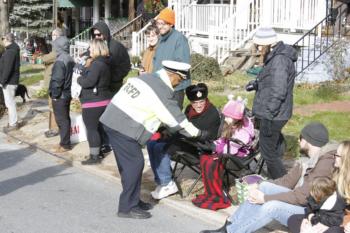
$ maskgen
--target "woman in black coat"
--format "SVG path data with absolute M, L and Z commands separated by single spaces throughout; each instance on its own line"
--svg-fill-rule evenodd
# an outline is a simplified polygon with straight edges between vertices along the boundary
M 111 74 L 110 69 L 110 60 L 108 46 L 101 40 L 93 40 L 90 45 L 90 54 L 91 58 L 87 63 L 87 67 L 85 71 L 83 71 L 82 76 L 78 78 L 78 83 L 81 85 L 82 89 L 80 96 L 80 100 L 82 105 L 82 115 L 87 131 L 87 135 L 90 151 L 90 158 L 82 162 L 82 164 L 93 164 L 100 163 L 103 156 L 101 153 L 101 148 L 102 142 L 106 136 L 107 137 L 99 120 L 109 102 L 110 102 L 112 95 L 110 91 Z
M 199 159 L 200 153 L 197 147 L 178 139 L 180 138 L 176 135 L 170 138 L 172 139 L 161 137 L 163 138 L 158 139 L 154 137 L 148 142 L 147 147 L 152 170 L 153 170 L 157 187 L 151 194 L 154 199 L 161 199 L 179 191 L 175 183 L 172 179 L 172 174 L 170 164 L 170 155 L 180 150 L 185 151 L 195 156 L 198 155 L 197 161 Z M 200 83 L 197 85 L 192 85 L 186 88 L 186 96 L 192 103 L 186 107 L 185 113 L 189 121 L 197 128 L 209 132 L 209 139 L 216 140 L 220 124 L 220 114 L 216 107 L 210 103 L 207 97 L 208 95 L 208 88 L 204 83 Z

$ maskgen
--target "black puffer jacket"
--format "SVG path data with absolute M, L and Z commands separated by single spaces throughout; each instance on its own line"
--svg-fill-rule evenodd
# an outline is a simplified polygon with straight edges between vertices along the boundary
M 131 67 L 130 59 L 126 48 L 119 42 L 111 38 L 110 31 L 106 23 L 102 21 L 101 21 L 94 24 L 91 30 L 92 34 L 95 28 L 96 29 L 100 31 L 104 37 L 108 42 L 109 51 L 111 56 L 111 72 L 112 78 L 111 82 L 114 83 L 122 83 L 124 77 L 127 76 L 128 72 L 130 71 Z
M 308 218 L 309 214 L 314 214 L 311 220 L 312 225 L 317 225 L 315 224 L 321 223 L 329 227 L 335 226 L 339 226 L 343 223 L 344 211 L 346 204 L 345 200 L 341 197 L 339 193 L 336 193 L 324 200 L 320 203 L 316 203 L 316 201 L 310 195 L 307 199 L 308 201 L 307 206 L 305 209 L 305 218 Z
M 292 117 L 293 99 L 293 93 L 295 74 L 296 74 L 295 69 L 294 62 L 297 61 L 297 51 L 292 47 L 281 42 L 277 44 L 267 57 L 263 69 L 259 74 L 257 78 L 258 82 L 258 88 L 254 98 L 253 109 L 253 113 L 258 119 L 279 120 L 288 120 Z
M 82 90 L 80 95 L 80 99 L 81 103 L 99 101 L 109 99 L 113 96 L 112 95 L 109 89 L 111 79 L 110 62 L 110 57 L 97 57 L 91 64 L 83 73 L 81 77 L 78 78 L 78 83 L 82 86 Z
M 19 83 L 20 71 L 20 50 L 19 46 L 15 43 L 11 44 L 5 48 L 5 50 L 0 59 L 0 82 L 3 86 L 9 84 L 13 85 L 17 85 Z
M 73 59 L 69 54 L 69 40 L 64 36 L 57 38 L 53 43 L 53 47 L 56 52 L 57 56 L 56 60 L 53 66 L 52 75 L 49 86 L 49 94 L 52 99 L 59 99 L 57 98 L 66 99 L 71 98 L 71 88 L 73 69 L 75 63 Z

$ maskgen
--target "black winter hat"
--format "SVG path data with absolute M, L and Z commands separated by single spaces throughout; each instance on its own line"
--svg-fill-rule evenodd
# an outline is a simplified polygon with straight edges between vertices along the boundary
M 301 136 L 308 142 L 313 145 L 319 147 L 321 147 L 328 143 L 329 139 L 329 136 L 327 128 L 322 124 L 317 122 L 312 122 L 314 123 L 310 123 L 303 128 L 301 132 Z
M 208 90 L 207 85 L 203 83 L 200 83 L 196 85 L 192 85 L 186 88 L 186 94 L 187 98 L 191 101 L 202 100 L 202 99 L 206 99 L 208 95 Z

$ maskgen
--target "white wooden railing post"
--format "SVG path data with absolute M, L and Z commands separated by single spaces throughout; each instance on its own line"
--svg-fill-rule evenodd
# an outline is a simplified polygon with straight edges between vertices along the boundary
M 132 48 L 131 52 L 132 56 L 136 56 L 137 52 L 136 53 L 137 49 L 136 48 L 138 44 L 137 41 L 137 32 L 132 32 Z
M 271 20 L 273 16 L 272 0 L 264 0 L 262 6 L 261 24 L 261 26 L 267 26 L 272 24 L 272 22 Z

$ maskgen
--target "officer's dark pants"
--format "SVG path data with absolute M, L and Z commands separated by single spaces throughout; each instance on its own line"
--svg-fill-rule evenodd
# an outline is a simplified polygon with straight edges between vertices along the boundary
M 70 104 L 71 100 L 70 98 L 68 99 L 61 99 L 53 100 L 52 103 L 53 110 L 57 124 L 59 128 L 60 138 L 60 145 L 65 148 L 69 148 L 70 146 L 70 131 L 71 121 L 69 113 L 70 111 Z
M 286 174 L 286 170 L 282 162 L 282 157 L 284 153 L 285 149 L 285 145 L 284 138 L 281 132 L 283 127 L 288 121 L 270 121 L 271 123 L 269 127 L 267 127 L 263 124 L 266 124 L 266 121 L 260 119 L 260 127 L 259 142 L 261 155 L 266 162 L 267 167 L 270 178 L 275 179 L 282 177 Z
M 144 159 L 142 151 L 140 146 L 137 141 L 114 130 L 104 125 L 105 130 L 109 138 L 112 147 L 114 152 L 121 179 L 123 189 L 121 195 L 120 193 L 118 212 L 127 213 L 133 208 L 137 206 L 140 200 L 140 196 L 142 173 L 144 166 Z

